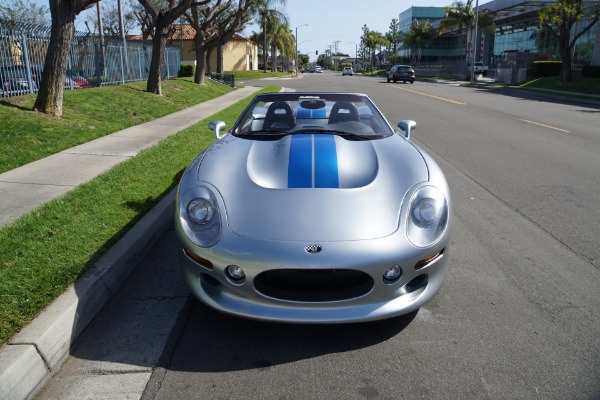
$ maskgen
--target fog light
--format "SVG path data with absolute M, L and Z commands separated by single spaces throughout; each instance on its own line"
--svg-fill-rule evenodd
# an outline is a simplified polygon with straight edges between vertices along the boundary
M 396 266 L 391 266 L 386 269 L 383 275 L 383 278 L 385 282 L 392 282 L 397 281 L 400 277 L 402 273 L 402 271 L 400 267 Z
M 226 273 L 228 277 L 232 280 L 237 282 L 241 281 L 245 278 L 245 274 L 243 270 L 238 266 L 234 265 L 229 265 L 226 269 Z

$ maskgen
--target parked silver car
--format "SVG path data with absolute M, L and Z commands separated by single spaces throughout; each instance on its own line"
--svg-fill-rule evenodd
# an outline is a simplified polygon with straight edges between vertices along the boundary
M 225 132 L 225 123 L 213 120 L 209 125 L 215 132 L 217 140 L 198 155 L 182 176 L 177 193 L 175 218 L 179 254 L 185 279 L 195 296 L 209 306 L 232 315 L 262 320 L 301 323 L 333 323 L 369 321 L 397 316 L 414 311 L 432 299 L 442 286 L 447 272 L 450 245 L 451 203 L 448 185 L 443 173 L 430 156 L 410 140 L 410 133 L 416 126 L 415 121 L 403 120 L 397 126 L 405 132 L 396 131 L 366 95 L 343 93 L 286 93 L 263 94 L 256 96 L 229 130 Z

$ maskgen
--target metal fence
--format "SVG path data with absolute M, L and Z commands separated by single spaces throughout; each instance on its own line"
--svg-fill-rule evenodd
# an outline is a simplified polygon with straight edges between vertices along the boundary
M 228 86 L 235 87 L 235 77 L 233 73 L 210 73 L 209 78 L 214 81 Z
M 128 40 L 124 43 L 116 37 L 105 37 L 102 44 L 98 36 L 76 32 L 71 45 L 68 62 L 68 68 L 64 84 L 66 89 L 70 90 L 95 86 L 116 85 L 127 82 L 147 80 L 151 60 L 152 46 L 151 42 Z M 41 78 L 50 37 L 50 29 L 46 27 L 0 20 L 0 97 L 13 96 L 37 92 Z M 175 77 L 179 74 L 180 60 L 180 49 L 176 46 L 166 46 L 162 71 L 163 79 Z

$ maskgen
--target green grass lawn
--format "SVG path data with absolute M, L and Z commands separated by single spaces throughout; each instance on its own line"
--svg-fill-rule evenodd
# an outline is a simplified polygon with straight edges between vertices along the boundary
M 188 78 L 162 81 L 163 96 L 158 96 L 144 91 L 147 82 L 128 83 L 124 85 L 65 91 L 63 105 L 63 118 L 57 118 L 31 110 L 35 101 L 35 95 L 29 95 L 3 99 L 0 104 L 0 173 L 7 171 L 74 146 L 123 129 L 157 118 L 222 95 L 234 89 L 209 82 L 205 86 L 196 85 Z
M 562 83 L 560 77 L 545 77 L 532 80 L 524 83 L 520 85 L 520 88 L 528 89 L 533 89 L 537 88 L 542 89 L 549 89 L 570 92 L 575 92 L 585 94 L 591 94 L 600 95 L 600 78 L 582 78 L 584 77 L 574 78 L 572 82 Z
M 272 77 L 277 77 L 290 76 L 291 74 L 287 72 L 272 72 L 268 70 L 266 74 L 263 70 L 249 70 L 245 71 L 228 71 L 225 73 L 233 73 L 235 77 L 236 83 L 240 79 L 260 79 Z
M 197 154 L 214 140 L 214 133 L 206 127 L 209 119 L 221 119 L 231 126 L 251 98 L 247 98 L 211 117 L 159 143 L 84 185 L 24 216 L 13 223 L 0 229 L 0 342 L 4 343 L 72 284 L 105 253 L 148 211 L 171 189 L 177 184 L 184 169 Z M 151 119 L 154 114 L 147 105 L 172 111 L 183 107 L 174 94 L 166 94 L 159 99 L 151 98 L 136 85 L 121 87 L 88 89 L 65 94 L 66 109 L 64 119 L 72 121 L 72 114 L 86 114 L 107 134 L 111 128 L 115 130 L 122 129 L 123 115 L 144 114 L 143 120 Z M 173 93 L 187 92 L 181 96 L 193 105 L 210 96 L 201 91 L 212 91 L 212 97 L 219 95 L 220 85 L 197 87 L 184 80 L 177 80 L 162 87 L 172 85 Z M 23 118 L 29 118 L 33 121 L 43 121 L 53 127 L 52 132 L 59 131 L 55 126 L 64 121 L 43 116 L 17 108 Z M 30 130 L 37 130 L 38 124 L 24 122 L 20 126 L 22 136 L 34 135 Z M 112 102 L 117 102 L 128 109 L 117 117 L 111 114 L 118 111 Z M 278 87 L 266 87 L 262 91 L 278 91 Z M 120 95 L 127 96 L 130 102 L 115 98 Z M 84 118 L 75 118 L 82 124 L 87 124 Z M 114 94 L 97 93 L 105 89 Z M 156 116 L 165 112 L 156 110 Z M 137 107 L 130 104 L 139 104 L 140 112 Z M 28 99 L 19 99 L 27 104 Z M 5 102 L 4 107 L 12 108 Z M 116 119 L 122 122 L 113 123 Z

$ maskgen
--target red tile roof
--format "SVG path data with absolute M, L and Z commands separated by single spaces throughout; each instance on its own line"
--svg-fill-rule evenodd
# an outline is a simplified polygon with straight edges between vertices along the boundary
M 168 40 L 172 41 L 185 40 L 193 40 L 196 32 L 191 25 L 187 24 L 178 24 L 172 26 L 172 32 Z M 128 38 L 134 40 L 142 40 L 143 38 L 141 34 L 135 35 L 128 35 Z M 233 38 L 235 40 L 242 40 L 249 41 L 249 39 L 245 38 L 238 34 L 235 34 Z M 152 37 L 150 34 L 150 41 Z

